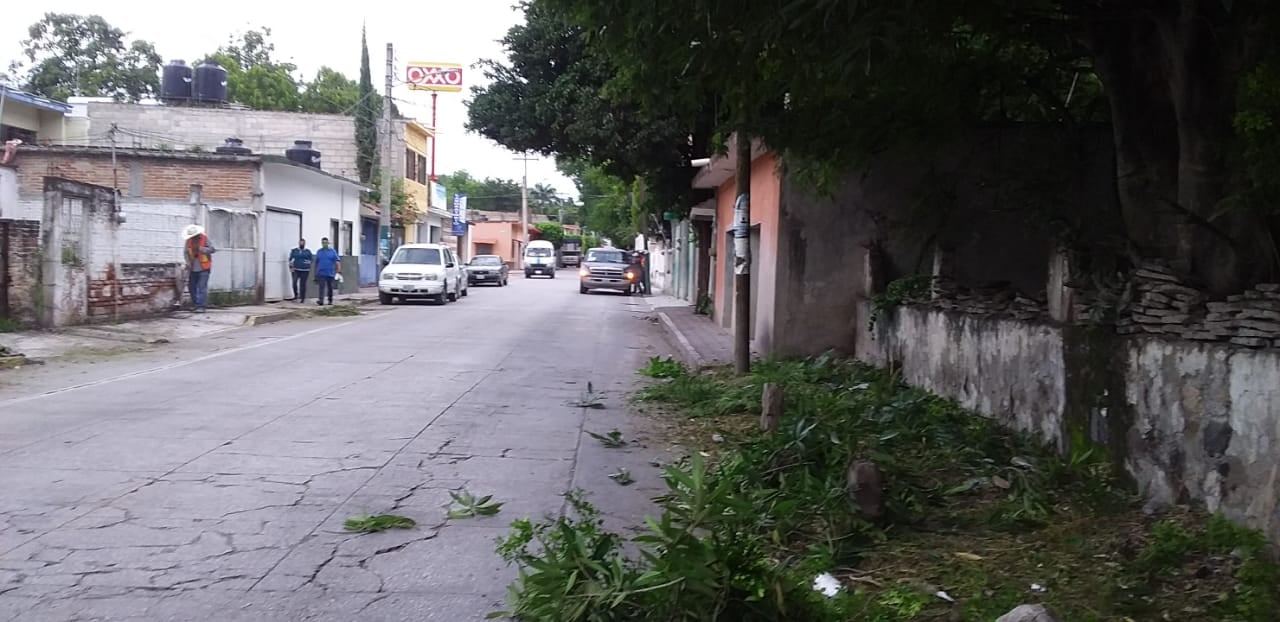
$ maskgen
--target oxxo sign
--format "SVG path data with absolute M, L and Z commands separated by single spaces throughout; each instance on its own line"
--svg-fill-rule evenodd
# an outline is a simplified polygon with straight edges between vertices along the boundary
M 418 90 L 452 92 L 458 92 L 462 90 L 463 80 L 463 69 L 462 65 L 451 63 L 411 63 L 406 70 L 406 80 L 411 90 Z

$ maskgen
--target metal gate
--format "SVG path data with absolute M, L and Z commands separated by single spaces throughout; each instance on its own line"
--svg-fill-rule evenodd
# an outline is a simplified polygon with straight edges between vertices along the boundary
M 269 208 L 266 213 L 265 240 L 264 248 L 265 256 L 265 272 L 264 299 L 269 300 L 280 300 L 292 297 L 292 286 L 288 262 L 289 254 L 302 236 L 302 218 L 300 213 L 283 211 Z

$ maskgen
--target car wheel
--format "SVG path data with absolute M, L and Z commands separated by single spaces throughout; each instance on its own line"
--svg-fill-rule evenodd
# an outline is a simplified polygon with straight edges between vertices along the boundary
M 580 286 L 580 294 L 587 294 L 589 290 L 584 286 Z
M 459 296 L 457 292 L 446 292 L 446 299 L 450 302 L 454 302 L 458 300 Z
M 550 272 L 549 278 L 554 279 L 555 277 L 555 272 L 554 270 Z
M 469 295 L 469 289 L 470 283 L 467 283 L 466 285 L 462 287 L 461 292 L 461 296 L 465 297 Z
M 436 304 L 441 305 L 445 305 L 449 300 L 449 295 L 447 285 L 445 285 L 444 289 L 441 294 L 438 294 L 435 298 Z
M 393 301 L 393 297 L 385 293 L 379 292 L 379 303 L 382 305 L 390 305 Z

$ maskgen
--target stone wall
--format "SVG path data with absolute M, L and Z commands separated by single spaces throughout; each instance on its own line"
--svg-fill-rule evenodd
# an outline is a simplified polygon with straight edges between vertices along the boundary
M 164 148 L 182 151 L 196 148 L 209 152 L 222 145 L 227 137 L 237 138 L 256 153 L 284 155 L 296 140 L 310 140 L 321 153 L 321 169 L 354 179 L 358 177 L 354 116 L 328 114 L 310 114 L 286 112 L 118 103 L 89 103 L 87 107 L 87 144 L 103 146 L 111 144 L 107 134 L 114 126 L 118 132 L 117 141 L 124 146 L 146 148 Z M 391 168 L 398 175 L 403 175 L 405 146 L 403 120 L 394 124 Z M 385 146 L 380 146 L 379 160 L 385 156 Z

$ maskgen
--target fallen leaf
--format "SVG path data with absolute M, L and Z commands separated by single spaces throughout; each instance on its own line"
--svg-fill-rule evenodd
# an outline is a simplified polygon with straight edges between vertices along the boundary
M 1007 489 L 1011 486 L 1010 482 L 1003 478 L 999 476 L 992 476 L 992 483 L 996 486 L 1002 489 Z
M 955 552 L 954 555 L 959 558 L 971 561 L 979 561 L 984 559 L 982 556 L 975 554 L 967 552 Z

